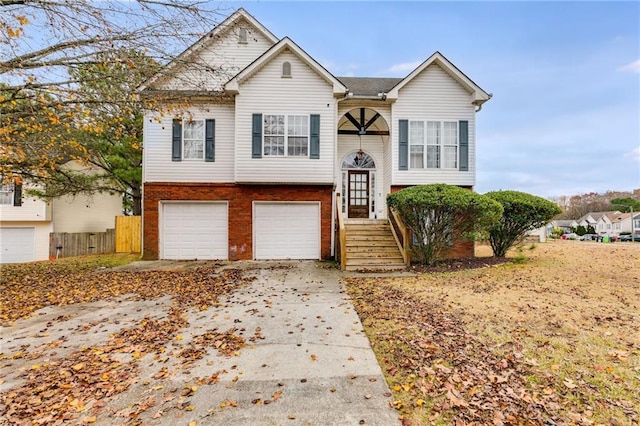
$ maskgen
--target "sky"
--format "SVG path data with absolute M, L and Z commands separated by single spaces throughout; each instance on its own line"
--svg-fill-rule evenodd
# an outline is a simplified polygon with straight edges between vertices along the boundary
M 477 193 L 495 190 L 517 190 L 546 197 L 612 190 L 627 191 L 640 187 L 640 2 L 483 2 L 271 2 L 238 1 L 227 4 L 233 7 L 243 7 L 278 37 L 288 36 L 336 76 L 377 77 L 404 77 L 435 51 L 439 51 L 493 97 L 477 115 Z

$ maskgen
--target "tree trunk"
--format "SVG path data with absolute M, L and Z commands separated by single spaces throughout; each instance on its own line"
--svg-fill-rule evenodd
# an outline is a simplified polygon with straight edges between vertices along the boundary
M 142 214 L 142 210 L 141 206 L 142 200 L 141 188 L 139 187 L 134 187 L 136 188 L 132 188 L 132 211 L 133 215 L 137 216 L 141 216 Z

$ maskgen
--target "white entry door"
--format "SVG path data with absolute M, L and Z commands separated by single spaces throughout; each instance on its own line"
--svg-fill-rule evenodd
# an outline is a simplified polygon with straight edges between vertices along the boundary
M 0 228 L 0 264 L 11 263 L 30 262 L 36 260 L 35 251 L 35 227 L 13 228 L 6 228 Z
M 270 203 L 264 202 L 254 202 L 253 226 L 254 240 L 254 259 L 320 259 L 321 254 L 320 243 L 320 203 L 316 202 L 311 203 L 279 202 Z
M 228 259 L 228 222 L 227 203 L 163 203 L 162 214 L 161 240 L 162 248 L 162 258 L 179 260 L 198 259 L 210 260 L 215 259 Z

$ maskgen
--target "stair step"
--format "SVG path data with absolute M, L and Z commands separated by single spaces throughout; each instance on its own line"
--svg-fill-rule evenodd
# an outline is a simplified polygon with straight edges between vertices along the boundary
M 375 265 L 398 264 L 404 264 L 402 257 L 397 256 L 389 257 L 369 257 L 367 256 L 363 257 L 359 257 L 353 256 L 351 257 L 347 256 L 347 260 L 346 264 L 349 265 L 359 264 L 364 265 Z
M 346 221 L 345 225 L 346 235 L 346 269 L 351 271 L 364 270 L 400 270 L 406 268 L 400 251 L 398 247 L 390 226 L 387 220 L 366 220 L 351 219 Z
M 405 264 L 397 265 L 392 265 L 388 264 L 386 265 L 349 265 L 345 266 L 345 270 L 353 272 L 361 271 L 365 272 L 370 271 L 390 271 L 401 270 L 405 269 Z

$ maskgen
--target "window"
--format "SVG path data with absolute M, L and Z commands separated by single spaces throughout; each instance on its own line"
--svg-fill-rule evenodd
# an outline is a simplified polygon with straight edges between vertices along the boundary
M 188 122 L 184 120 L 183 131 L 183 159 L 204 159 L 204 120 L 194 120 Z
M 15 185 L 12 184 L 8 185 L 0 185 L 0 205 L 13 205 L 14 203 L 14 186 Z
M 282 78 L 290 78 L 292 77 L 291 66 L 290 62 L 284 62 L 282 66 Z
M 458 151 L 459 141 L 458 122 L 454 121 L 409 121 L 410 169 L 430 169 L 435 168 L 458 169 Z
M 264 129 L 263 154 L 266 156 L 294 156 L 307 157 L 309 146 L 309 117 L 305 115 L 264 115 L 263 125 Z
M 441 126 L 441 122 L 428 121 L 427 124 L 427 168 L 440 168 L 440 146 Z
M 410 156 L 410 168 L 424 168 L 424 122 L 420 121 L 411 121 L 409 124 L 409 134 Z
M 458 122 L 443 122 L 442 143 L 442 157 L 441 168 L 457 168 L 458 146 Z

